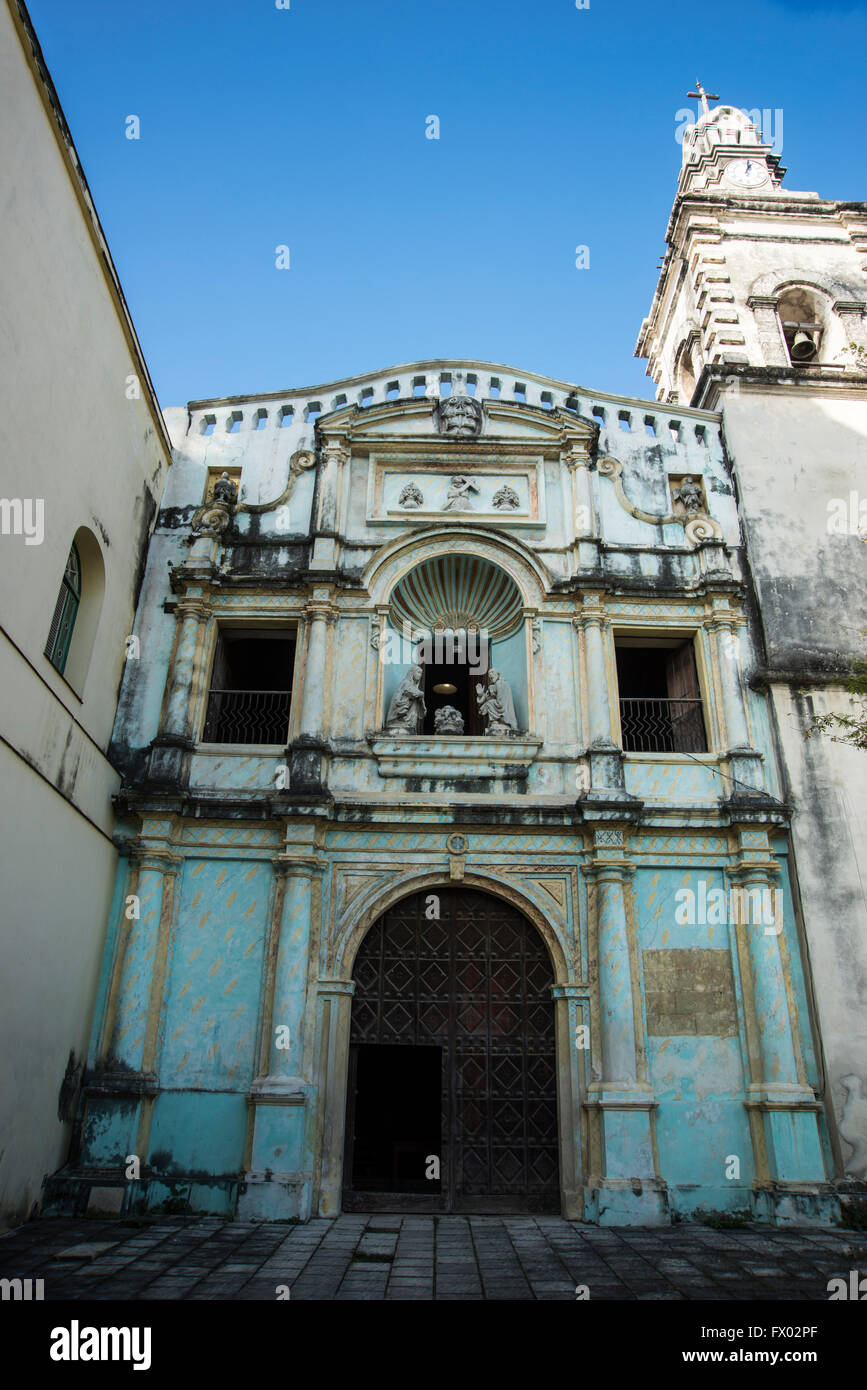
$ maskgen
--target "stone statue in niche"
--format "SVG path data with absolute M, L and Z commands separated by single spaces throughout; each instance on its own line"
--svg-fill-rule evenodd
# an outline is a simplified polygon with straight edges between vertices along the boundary
M 213 486 L 212 501 L 233 507 L 237 499 L 237 487 L 225 470 Z
M 479 488 L 473 483 L 471 479 L 463 475 L 457 475 L 451 478 L 444 510 L 473 510 L 472 494 L 478 494 Z
M 463 717 L 457 709 L 450 705 L 444 705 L 435 711 L 434 717 L 436 734 L 464 734 L 464 722 Z
M 694 515 L 705 511 L 705 506 L 702 491 L 696 480 L 692 476 L 687 476 L 673 495 L 675 501 L 680 501 L 688 515 Z
M 190 522 L 191 530 L 195 536 L 220 537 L 229 527 L 237 498 L 237 486 L 225 471 L 214 484 L 210 499 L 194 512 Z
M 398 499 L 398 505 L 406 509 L 415 509 L 424 505 L 424 497 L 420 489 L 413 483 L 409 483 L 402 489 Z
M 397 687 L 390 703 L 386 719 L 386 732 L 397 734 L 416 734 L 420 721 L 426 714 L 422 684 L 423 668 L 419 665 L 413 665 Z
M 520 499 L 514 489 L 504 483 L 493 496 L 492 503 L 493 508 L 499 510 L 517 510 L 520 506 Z
M 482 422 L 482 409 L 480 404 L 474 397 L 467 395 L 463 382 L 462 374 L 456 373 L 451 394 L 437 403 L 437 421 L 440 434 L 453 438 L 477 437 L 480 433 Z
M 507 737 L 512 736 L 518 732 L 518 726 L 512 694 L 507 680 L 494 668 L 489 671 L 487 684 L 477 684 L 476 689 L 479 711 L 486 720 L 486 736 Z

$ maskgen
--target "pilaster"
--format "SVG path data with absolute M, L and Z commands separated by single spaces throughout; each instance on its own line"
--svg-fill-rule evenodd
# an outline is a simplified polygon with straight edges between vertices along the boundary
M 198 585 L 178 601 L 175 609 L 177 625 L 175 643 L 168 674 L 159 731 L 150 752 L 149 771 L 151 781 L 180 785 L 185 781 L 188 759 L 185 755 L 195 747 L 194 713 L 197 708 L 203 674 L 203 643 L 204 627 L 211 615 L 211 606 Z
M 658 1177 L 653 1119 L 656 1103 L 648 1078 L 641 1017 L 637 937 L 632 888 L 634 865 L 627 856 L 627 826 L 608 823 L 595 829 L 593 855 L 583 871 L 589 881 L 595 969 L 598 986 L 599 1046 L 593 1053 L 598 1072 L 588 1087 L 585 1105 L 591 1127 L 591 1173 L 587 1179 L 585 1216 L 605 1224 L 656 1224 L 667 1220 L 667 1185 Z
M 315 590 L 305 610 L 306 648 L 301 677 L 301 707 L 297 734 L 288 751 L 290 770 L 290 787 L 293 792 L 320 794 L 324 786 L 324 772 L 331 749 L 327 736 L 328 725 L 327 674 L 329 651 L 329 629 L 338 621 L 339 611 L 331 599 L 331 590 L 324 588 Z
M 617 697 L 616 671 L 610 621 L 606 615 L 600 594 L 585 594 L 582 611 L 573 618 L 573 625 L 583 631 L 583 665 L 581 683 L 582 691 L 586 692 L 585 731 L 588 742 L 590 788 L 582 798 L 597 802 L 639 804 L 625 790 L 622 749 L 615 741 L 614 732 L 617 727 L 615 704 Z
M 806 1183 L 812 1192 L 827 1180 L 817 1119 L 821 1106 L 807 1081 L 797 1025 L 798 1014 L 783 932 L 783 906 L 778 885 L 779 867 L 764 827 L 737 825 L 737 856 L 729 871 L 732 926 L 744 1008 L 748 1075 L 745 1104 L 748 1111 L 760 1202 L 772 1194 L 775 1204 L 791 1186 L 798 1196 Z
M 239 1210 L 248 1219 L 308 1218 L 311 1210 L 312 1170 L 309 1158 L 310 1143 L 305 1133 L 310 1120 L 309 1106 L 313 1087 L 304 1073 L 304 1023 L 306 1014 L 308 962 L 311 950 L 314 882 L 323 871 L 319 860 L 282 855 L 272 861 L 276 877 L 267 947 L 259 1050 L 259 1071 L 250 1088 L 250 1133 L 246 1164 L 246 1190 L 239 1201 Z

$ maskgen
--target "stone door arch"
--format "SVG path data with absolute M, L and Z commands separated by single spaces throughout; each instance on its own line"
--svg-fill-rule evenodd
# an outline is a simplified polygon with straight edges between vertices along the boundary
M 343 1206 L 355 1209 L 395 1208 L 449 1211 L 560 1211 L 560 1199 L 554 969 L 541 935 L 513 905 L 475 888 L 450 885 L 420 890 L 391 905 L 375 922 L 361 944 L 353 969 L 354 996 L 350 1016 Z

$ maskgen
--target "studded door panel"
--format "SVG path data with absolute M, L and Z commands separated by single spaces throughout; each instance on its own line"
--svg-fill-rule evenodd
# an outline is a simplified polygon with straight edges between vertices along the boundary
M 432 893 L 420 893 L 397 904 L 369 931 L 356 960 L 351 1042 L 443 1046 L 445 1058 L 442 1103 L 443 1169 L 449 1209 L 481 1209 L 488 1203 L 508 1210 L 558 1210 L 557 1112 L 551 964 L 537 932 L 507 903 L 474 890 L 440 888 L 434 896 L 439 901 L 439 920 L 430 918 Z

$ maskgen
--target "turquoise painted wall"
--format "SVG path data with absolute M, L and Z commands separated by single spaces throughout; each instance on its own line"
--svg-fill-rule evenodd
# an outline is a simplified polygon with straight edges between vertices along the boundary
M 273 883 L 271 866 L 260 862 L 195 858 L 186 860 L 181 878 L 180 899 L 170 953 L 160 1069 L 161 1086 L 168 1089 L 244 1090 L 253 1079 L 267 914 Z

